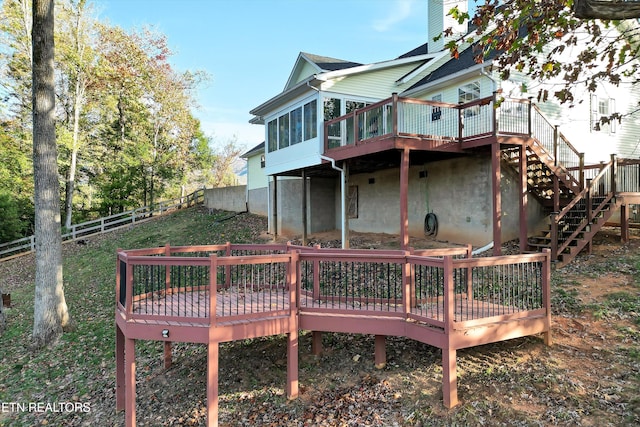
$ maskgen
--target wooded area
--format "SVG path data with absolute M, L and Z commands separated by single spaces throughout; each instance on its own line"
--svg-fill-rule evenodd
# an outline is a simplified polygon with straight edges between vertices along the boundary
M 190 192 L 198 188 L 225 185 L 230 179 L 230 166 L 241 151 L 235 141 L 213 141 L 205 135 L 193 112 L 196 107 L 196 91 L 209 77 L 202 71 L 177 71 L 170 63 L 172 53 L 166 36 L 150 28 L 142 28 L 130 31 L 96 20 L 91 2 L 85 0 L 55 0 L 55 129 L 57 141 L 61 215 L 63 226 L 117 213 Z M 34 180 L 32 157 L 32 79 L 31 0 L 4 0 L 0 6 L 0 111 L 0 211 L 4 220 L 0 223 L 0 242 L 10 241 L 34 233 Z

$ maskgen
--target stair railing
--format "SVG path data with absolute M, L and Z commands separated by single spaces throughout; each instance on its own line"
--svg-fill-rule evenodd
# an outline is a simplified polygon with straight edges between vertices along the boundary
M 615 195 L 616 191 L 616 184 L 617 162 L 615 154 L 613 154 L 609 163 L 605 164 L 597 175 L 592 179 L 587 180 L 587 184 L 581 192 L 567 205 L 559 212 L 555 212 L 551 214 L 551 243 L 552 259 L 557 259 L 558 255 L 564 251 L 575 237 L 589 226 Z M 578 225 L 571 235 L 559 242 L 561 226 L 564 222 L 563 220 L 571 209 L 577 204 L 584 199 L 586 210 L 585 218 Z M 602 197 L 603 199 L 596 208 L 592 208 L 592 201 L 594 197 Z
M 552 160 L 552 164 L 542 159 L 541 160 L 557 175 L 557 169 L 553 168 L 559 168 L 576 183 L 579 184 L 580 189 L 584 189 L 584 153 L 579 152 L 558 129 L 558 126 L 552 125 L 543 114 L 537 105 L 531 103 L 530 112 L 531 119 L 530 124 L 529 134 L 546 155 Z M 578 171 L 578 177 L 574 176 L 575 171 Z

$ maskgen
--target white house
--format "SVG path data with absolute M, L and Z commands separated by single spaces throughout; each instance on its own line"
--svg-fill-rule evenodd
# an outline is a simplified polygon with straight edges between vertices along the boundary
M 589 169 L 589 164 L 606 165 L 613 153 L 625 158 L 638 158 L 640 114 L 630 114 L 623 122 L 597 127 L 598 118 L 614 111 L 630 112 L 640 98 L 638 89 L 603 85 L 572 108 L 550 101 L 535 107 L 530 100 L 539 87 L 532 83 L 522 85 L 527 76 L 515 76 L 503 82 L 491 68 L 493 56 L 477 65 L 470 47 L 462 51 L 459 58 L 453 60 L 441 41 L 426 43 L 394 59 L 371 64 L 363 64 L 300 52 L 283 91 L 252 110 L 252 123 L 265 125 L 264 176 L 268 176 L 268 209 L 271 233 L 303 234 L 335 229 L 343 230 L 343 243 L 348 243 L 348 231 L 399 233 L 402 247 L 410 246 L 410 237 L 436 233 L 439 240 L 480 245 L 519 238 L 523 250 L 529 249 L 527 239 L 549 226 L 549 212 L 561 210 L 586 187 L 585 178 L 595 178 L 601 167 Z M 429 2 L 429 40 L 446 25 L 447 11 L 456 4 L 466 8 L 466 1 Z M 618 196 L 611 212 L 628 204 Z

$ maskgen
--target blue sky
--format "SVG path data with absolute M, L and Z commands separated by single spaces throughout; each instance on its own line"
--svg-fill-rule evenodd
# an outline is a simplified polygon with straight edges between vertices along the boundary
M 165 34 L 174 53 L 170 63 L 179 71 L 204 70 L 212 77 L 211 81 L 199 91 L 198 101 L 201 108 L 194 113 L 201 121 L 203 130 L 217 144 L 223 144 L 235 136 L 240 147 L 250 148 L 264 140 L 263 126 L 249 124 L 250 110 L 281 92 L 300 51 L 363 63 L 377 62 L 394 58 L 426 42 L 427 36 L 426 13 L 428 0 L 94 0 L 94 7 L 99 19 L 129 30 L 148 25 Z

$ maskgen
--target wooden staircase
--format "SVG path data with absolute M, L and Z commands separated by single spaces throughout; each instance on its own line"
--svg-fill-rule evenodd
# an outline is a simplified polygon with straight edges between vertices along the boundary
M 615 197 L 615 155 L 609 164 L 604 165 L 596 177 L 587 181 L 586 185 L 581 185 L 582 178 L 576 178 L 574 174 L 558 162 L 535 138 L 531 138 L 526 144 L 528 191 L 540 201 L 549 214 L 548 228 L 538 235 L 530 236 L 527 242 L 529 249 L 542 250 L 549 247 L 556 267 L 564 266 L 572 260 L 586 247 L 590 248 L 593 237 L 620 206 Z M 519 170 L 520 148 L 503 150 L 503 160 L 517 171 Z

